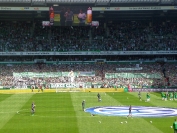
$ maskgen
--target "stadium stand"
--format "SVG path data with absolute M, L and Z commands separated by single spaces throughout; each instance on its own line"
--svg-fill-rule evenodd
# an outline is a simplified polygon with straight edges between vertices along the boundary
M 177 19 L 173 17 L 177 14 L 176 10 L 167 10 L 169 11 L 160 10 L 156 12 L 152 12 L 155 10 L 143 11 L 133 11 L 129 14 L 126 11 L 116 12 L 115 11 L 107 13 L 100 17 L 100 12 L 93 13 L 93 19 L 100 21 L 100 26 L 96 27 L 90 26 L 57 26 L 54 21 L 54 26 L 43 26 L 41 22 L 49 20 L 49 11 L 42 12 L 29 12 L 29 18 L 26 17 L 26 12 L 20 16 L 19 12 L 15 12 L 18 18 L 14 18 L 8 11 L 7 16 L 9 20 L 3 15 L 0 16 L 0 67 L 0 84 L 1 88 L 30 88 L 31 85 L 37 86 L 42 85 L 48 88 L 52 88 L 50 84 L 71 83 L 68 73 L 72 70 L 75 74 L 74 83 L 83 84 L 86 85 L 81 87 L 96 88 L 118 88 L 130 86 L 133 88 L 174 88 L 177 86 L 176 69 L 176 54 L 177 47 L 176 42 L 177 30 L 176 25 Z M 160 8 L 161 6 L 156 3 L 149 5 L 152 7 L 156 6 Z M 49 3 L 46 7 L 49 7 L 53 4 Z M 128 3 L 126 7 L 131 7 Z M 171 2 L 170 6 L 174 7 Z M 114 17 L 116 13 L 118 17 Z M 4 11 L 0 12 L 1 15 Z

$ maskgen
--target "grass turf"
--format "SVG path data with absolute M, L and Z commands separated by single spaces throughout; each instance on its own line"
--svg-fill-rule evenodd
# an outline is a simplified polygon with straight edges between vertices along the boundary
M 99 133 L 97 132 L 106 133 L 125 133 L 129 132 L 134 133 L 169 133 L 174 131 L 170 127 L 175 119 L 174 117 L 156 118 L 138 118 L 128 119 L 124 117 L 112 116 L 92 116 L 88 113 L 82 111 L 81 104 L 82 100 L 86 100 L 86 108 L 90 107 L 99 106 L 113 106 L 126 105 L 149 106 L 176 107 L 176 101 L 162 101 L 159 93 L 151 93 L 151 101 L 145 103 L 146 93 L 142 93 L 142 97 L 143 101 L 139 101 L 137 93 L 131 92 L 133 93 L 101 93 L 102 102 L 97 102 L 97 93 L 89 93 L 79 92 L 76 93 L 62 92 L 59 93 L 42 93 L 20 94 L 0 94 L 0 133 L 35 133 L 39 132 L 44 133 L 54 133 L 58 132 L 63 133 Z M 34 116 L 31 116 L 30 109 L 31 111 L 31 103 L 34 101 L 36 105 L 36 112 Z M 125 124 L 121 124 L 122 121 Z M 127 121 L 127 123 L 124 122 Z M 149 122 L 152 121 L 152 123 Z

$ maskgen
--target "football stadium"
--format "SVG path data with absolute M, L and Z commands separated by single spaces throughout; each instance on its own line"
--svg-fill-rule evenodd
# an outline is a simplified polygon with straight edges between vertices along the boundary
M 0 0 L 0 133 L 128 133 L 177 133 L 177 0 Z

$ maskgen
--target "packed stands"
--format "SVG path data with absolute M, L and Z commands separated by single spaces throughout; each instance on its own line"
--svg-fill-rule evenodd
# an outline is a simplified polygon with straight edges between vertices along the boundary
M 142 22 L 121 22 L 116 25 L 109 26 L 105 27 L 97 27 L 99 28 L 84 26 L 86 27 L 43 27 L 40 21 L 35 23 L 29 22 L 11 22 L 1 22 L 0 29 L 0 40 L 1 44 L 0 50 L 3 51 L 145 51 L 166 50 L 164 51 L 173 50 L 177 50 L 176 41 L 176 24 L 170 22 L 164 23 L 158 24 L 160 23 Z
M 0 77 L 1 85 L 2 86 L 16 87 L 20 85 L 24 87 L 25 86 L 37 85 L 35 86 L 47 84 L 50 85 L 50 83 L 66 83 L 70 82 L 70 78 L 67 73 L 63 76 L 58 75 L 56 76 L 23 76 L 25 75 L 16 77 L 13 73 L 29 73 L 31 72 L 39 74 L 43 73 L 62 72 L 70 72 L 71 70 L 75 73 L 90 72 L 95 72 L 95 76 L 83 75 L 85 76 L 75 75 L 74 83 L 89 83 L 97 85 L 97 84 L 101 85 L 98 87 L 104 87 L 108 88 L 113 87 L 125 87 L 129 85 L 132 85 L 132 87 L 139 88 L 149 88 L 154 87 L 152 88 L 169 87 L 173 87 L 177 86 L 177 77 L 176 72 L 177 72 L 175 64 L 167 64 L 164 66 L 166 70 L 165 78 L 162 68 L 163 69 L 161 65 L 159 64 L 140 64 L 136 67 L 135 64 L 69 64 L 71 65 L 65 64 L 24 64 L 16 65 L 1 65 L 1 73 Z M 119 77 L 114 77 L 106 78 L 106 74 L 111 74 L 114 73 L 119 73 Z M 137 75 L 145 75 L 142 77 L 132 77 L 126 76 L 125 73 Z M 151 75 L 149 74 L 154 74 L 158 76 L 159 77 L 146 77 L 146 75 Z M 166 80 L 168 76 L 169 80 L 170 84 L 169 85 L 167 81 Z M 116 69 L 116 68 L 120 68 L 122 69 L 121 71 L 117 70 Z M 132 68 L 132 70 L 125 69 L 128 68 Z M 133 69 L 135 68 L 142 68 L 140 69 Z M 122 77 L 121 75 L 125 75 L 125 76 Z M 125 68 L 124 71 L 122 68 Z
M 23 21 L 16 22 L 4 21 L 0 23 L 0 52 L 45 51 L 56 51 L 60 52 L 69 51 L 159 51 L 163 50 L 164 51 L 177 50 L 176 39 L 176 23 L 168 22 L 164 23 L 140 22 L 141 21 L 121 22 L 105 27 L 100 26 L 99 28 L 84 26 L 86 27 L 42 27 L 40 20 L 34 23 L 30 22 L 21 22 Z M 92 87 L 96 86 L 103 87 L 121 87 L 131 85 L 132 87 L 139 88 L 147 87 L 148 88 L 173 87 L 177 86 L 176 69 L 176 65 L 168 63 L 164 65 L 157 63 L 142 63 L 145 61 L 151 61 L 158 57 L 162 57 L 171 60 L 176 61 L 176 55 L 140 56 L 117 56 L 119 55 L 111 56 L 106 55 L 98 56 L 48 56 L 43 57 L 37 56 L 21 56 L 20 58 L 16 56 L 0 56 L 0 62 L 7 62 L 1 65 L 0 74 L 1 86 L 16 87 L 20 85 L 24 87 L 32 85 L 56 83 L 65 83 L 70 82 L 69 76 L 47 77 L 14 77 L 13 73 L 31 72 L 36 73 L 65 72 L 69 72 L 72 70 L 75 72 L 94 72 L 96 76 L 81 76 L 79 75 L 75 76 L 74 82 L 81 83 L 90 83 Z M 90 64 L 78 63 L 61 64 L 60 61 L 93 61 L 98 58 L 103 58 L 109 61 L 122 61 L 129 62 L 125 64 L 115 63 L 109 63 L 105 62 L 100 64 L 95 62 Z M 135 75 L 139 73 L 140 75 L 147 74 L 156 74 L 161 76 L 157 78 L 137 77 L 124 77 L 118 76 L 114 73 L 126 73 Z M 29 64 L 25 64 L 22 62 L 33 61 L 37 58 L 44 58 L 48 61 L 54 61 L 57 63 L 46 64 L 48 63 L 41 64 L 35 63 Z M 128 63 L 135 60 L 138 60 L 140 69 L 136 70 L 126 70 L 117 71 L 116 68 L 134 68 L 136 64 Z M 108 73 L 115 75 L 110 78 L 106 78 L 106 74 L 110 74 Z M 14 64 L 16 61 L 19 63 Z

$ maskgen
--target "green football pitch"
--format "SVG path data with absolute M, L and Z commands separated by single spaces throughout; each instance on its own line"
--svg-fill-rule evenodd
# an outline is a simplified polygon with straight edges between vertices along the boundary
M 171 127 L 176 117 L 137 117 L 129 118 L 118 116 L 109 116 L 97 115 L 93 116 L 89 113 L 83 112 L 81 104 L 84 99 L 86 102 L 86 108 L 94 107 L 99 106 L 117 106 L 130 105 L 135 106 L 168 107 L 175 108 L 177 105 L 177 101 L 162 101 L 159 93 L 151 93 L 151 102 L 145 102 L 146 97 L 146 93 L 142 93 L 142 101 L 139 101 L 138 97 L 138 93 L 133 92 L 131 93 L 118 92 L 116 93 L 111 92 L 107 93 L 100 93 L 102 101 L 100 102 L 97 101 L 97 93 L 89 92 L 59 92 L 57 93 L 39 93 L 17 94 L 0 94 L 0 133 L 128 133 L 173 133 L 173 129 Z M 36 107 L 36 111 L 34 116 L 31 115 L 31 105 L 34 100 Z

